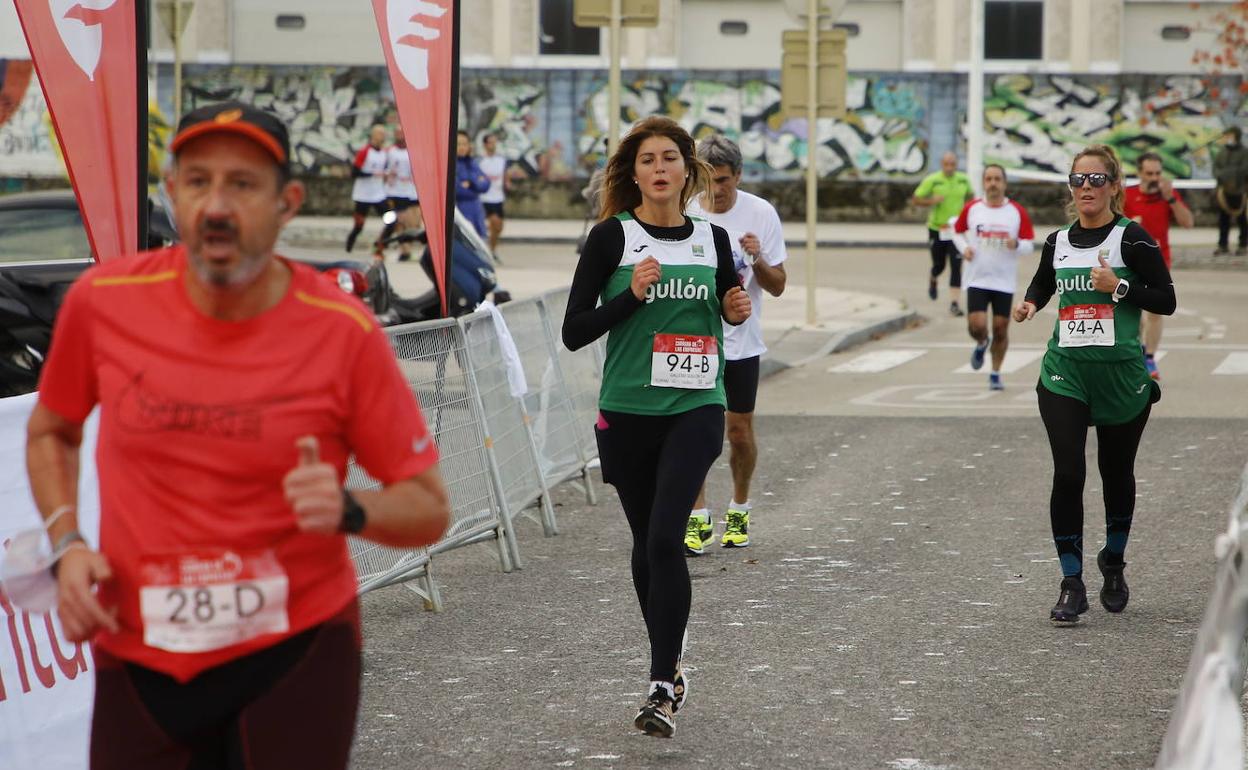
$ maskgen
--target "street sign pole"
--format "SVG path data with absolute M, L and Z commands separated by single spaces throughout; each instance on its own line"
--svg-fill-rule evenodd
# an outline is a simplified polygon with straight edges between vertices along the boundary
M 984 100 L 983 82 L 984 78 L 983 36 L 984 26 L 983 16 L 984 10 L 983 0 L 971 0 L 970 21 L 970 52 L 968 74 L 967 107 L 967 173 L 972 187 L 978 189 L 982 186 L 984 134 L 983 104 Z
M 806 195 L 806 324 L 813 327 L 817 322 L 816 299 L 816 289 L 817 271 L 816 267 L 817 173 L 816 150 L 818 142 L 817 135 L 818 95 L 818 53 L 819 7 L 818 0 L 808 0 L 807 26 L 808 38 L 807 83 L 807 148 Z
M 622 0 L 611 0 L 609 35 L 609 51 L 610 63 L 608 87 L 608 137 L 607 150 L 608 158 L 614 154 L 619 141 L 620 125 L 621 53 Z

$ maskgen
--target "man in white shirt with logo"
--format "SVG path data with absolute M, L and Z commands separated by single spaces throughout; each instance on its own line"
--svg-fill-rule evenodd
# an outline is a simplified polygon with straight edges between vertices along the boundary
M 743 161 L 739 146 L 721 135 L 712 135 L 698 144 L 697 156 L 713 168 L 710 191 L 689 201 L 688 215 L 707 219 L 728 231 L 732 242 L 736 272 L 751 299 L 752 316 L 739 326 L 724 325 L 725 367 L 724 382 L 727 399 L 726 431 L 730 446 L 730 466 L 733 478 L 733 497 L 726 511 L 725 530 L 721 540 L 722 547 L 743 547 L 749 544 L 750 485 L 758 455 L 752 420 L 759 381 L 759 359 L 765 351 L 760 323 L 762 291 L 778 297 L 785 289 L 786 275 L 783 263 L 787 256 L 779 217 L 773 206 L 762 198 L 737 189 L 741 176 Z M 703 484 L 687 527 L 685 544 L 688 555 L 699 555 L 713 538 L 713 523 Z
M 968 332 L 976 343 L 971 356 L 971 367 L 977 371 L 983 366 L 985 355 L 991 345 L 992 369 L 988 380 L 991 390 L 1004 390 L 1000 372 L 1008 344 L 1008 331 L 1014 290 L 1016 285 L 1018 258 L 1034 252 L 1034 231 L 1029 215 L 1020 204 L 1007 198 L 1005 168 L 996 164 L 989 164 L 984 168 L 983 179 L 984 198 L 973 199 L 965 205 L 954 226 L 954 242 L 967 265 L 967 292 Z M 988 329 L 988 308 L 993 314 L 991 344 Z

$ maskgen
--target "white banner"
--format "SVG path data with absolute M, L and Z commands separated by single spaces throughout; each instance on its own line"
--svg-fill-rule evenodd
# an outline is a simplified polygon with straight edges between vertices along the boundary
M 39 768 L 43 770 L 73 770 L 86 769 L 94 682 L 94 662 L 88 645 L 70 643 L 63 638 L 54 613 L 32 615 L 15 609 L 0 588 L 0 768 Z M 37 400 L 34 394 L 0 399 L 0 539 L 7 549 L 9 539 L 18 532 L 42 524 L 31 496 L 25 466 L 26 422 Z M 78 520 L 80 529 L 93 545 L 98 543 L 99 504 L 95 463 L 96 415 L 87 421 L 82 449 Z

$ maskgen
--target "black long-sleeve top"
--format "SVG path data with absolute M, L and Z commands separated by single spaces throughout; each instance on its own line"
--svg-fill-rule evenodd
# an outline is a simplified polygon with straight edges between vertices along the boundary
M 625 242 L 623 225 L 617 218 L 612 217 L 598 223 L 589 232 L 574 275 L 562 329 L 564 345 L 571 350 L 576 350 L 591 343 L 628 318 L 645 303 L 628 288 L 599 306 L 598 300 L 609 279 L 621 263 Z M 734 286 L 740 285 L 733 261 L 730 237 L 722 227 L 711 224 L 717 261 L 716 278 L 716 295 L 722 305 L 724 295 Z M 679 241 L 691 237 L 694 230 L 693 222 L 686 216 L 683 224 L 675 227 L 659 227 L 641 221 L 634 215 L 634 219 L 654 238 L 667 241 Z
M 1157 244 L 1139 223 L 1131 222 L 1124 230 L 1122 242 L 1122 257 L 1125 265 L 1139 275 L 1141 280 L 1130 281 L 1129 289 L 1123 300 L 1147 311 L 1161 315 L 1172 315 L 1176 309 L 1177 301 L 1171 276 Z M 1034 304 L 1038 311 L 1044 307 L 1056 291 L 1056 274 L 1053 263 L 1057 234 L 1055 230 L 1046 240 L 1036 272 L 1025 294 L 1025 300 Z M 1100 227 L 1087 229 L 1077 222 L 1067 231 L 1071 244 L 1078 248 L 1094 248 L 1104 241 L 1116 224 L 1115 220 Z

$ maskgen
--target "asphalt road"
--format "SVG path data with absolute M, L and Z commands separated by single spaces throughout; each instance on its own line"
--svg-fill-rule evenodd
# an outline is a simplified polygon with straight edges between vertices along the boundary
M 1060 579 L 1047 524 L 1048 458 L 1037 418 L 798 417 L 760 419 L 764 447 L 750 549 L 714 549 L 688 563 L 695 582 L 690 648 L 691 691 L 672 740 L 648 738 L 632 730 L 631 719 L 645 689 L 648 649 L 628 574 L 628 530 L 612 493 L 592 507 L 570 486 L 558 491 L 562 535 L 544 540 L 537 525 L 522 524 L 523 572 L 498 573 L 488 543 L 453 553 L 434 562 L 448 609 L 435 617 L 402 587 L 365 596 L 365 686 L 354 765 L 360 768 L 700 767 L 723 768 L 943 768 L 1148 767 L 1157 753 L 1212 580 L 1212 547 L 1239 471 L 1230 459 L 1248 456 L 1248 420 L 1160 419 L 1150 427 L 1138 464 L 1139 506 L 1128 558 L 1132 600 L 1125 614 L 1110 617 L 1096 603 L 1078 628 L 1054 628 L 1047 619 Z M 1087 551 L 1102 543 L 1097 479 L 1088 483 Z M 728 477 L 722 462 L 712 477 L 712 495 L 722 500 Z
M 1248 454 L 1248 373 L 1234 374 L 1248 348 L 1248 274 L 1176 270 L 1180 307 L 1163 344 L 1163 397 L 1146 432 L 1137 466 L 1138 508 L 1127 560 L 1132 602 L 1121 616 L 1108 616 L 1095 600 L 1100 576 L 1089 573 L 1092 609 L 1076 628 L 1053 628 L 1047 619 L 1061 580 L 1048 528 L 1049 455 L 1032 390 L 1051 315 L 1013 328 L 1016 367 L 1007 355 L 1006 392 L 988 392 L 983 373 L 960 372 L 971 347 L 963 323 L 924 295 L 924 253 L 837 250 L 820 253 L 821 284 L 903 298 L 928 318 L 917 327 L 767 379 L 760 394 L 758 426 L 762 448 L 750 549 L 710 551 L 688 563 L 695 582 L 690 648 L 691 693 L 672 740 L 651 739 L 633 731 L 630 720 L 644 693 L 649 650 L 629 578 L 627 526 L 610 489 L 594 507 L 571 485 L 556 490 L 562 535 L 547 540 L 533 523 L 521 523 L 524 571 L 501 575 L 488 543 L 456 551 L 434 560 L 448 610 L 431 616 L 405 588 L 388 588 L 365 596 L 366 672 L 354 766 L 361 768 L 728 767 L 959 768 L 1150 767 L 1158 751 L 1212 582 L 1213 546 Z M 508 264 L 556 273 L 572 266 L 558 246 L 515 247 L 507 249 Z M 1087 553 L 1104 542 L 1099 480 L 1093 471 L 1085 488 Z M 711 476 L 712 504 L 722 510 L 729 485 L 725 454 Z M 905 360 L 877 371 L 835 369 L 870 354 L 885 362 Z M 802 275 L 801 255 L 794 255 L 789 274 Z

